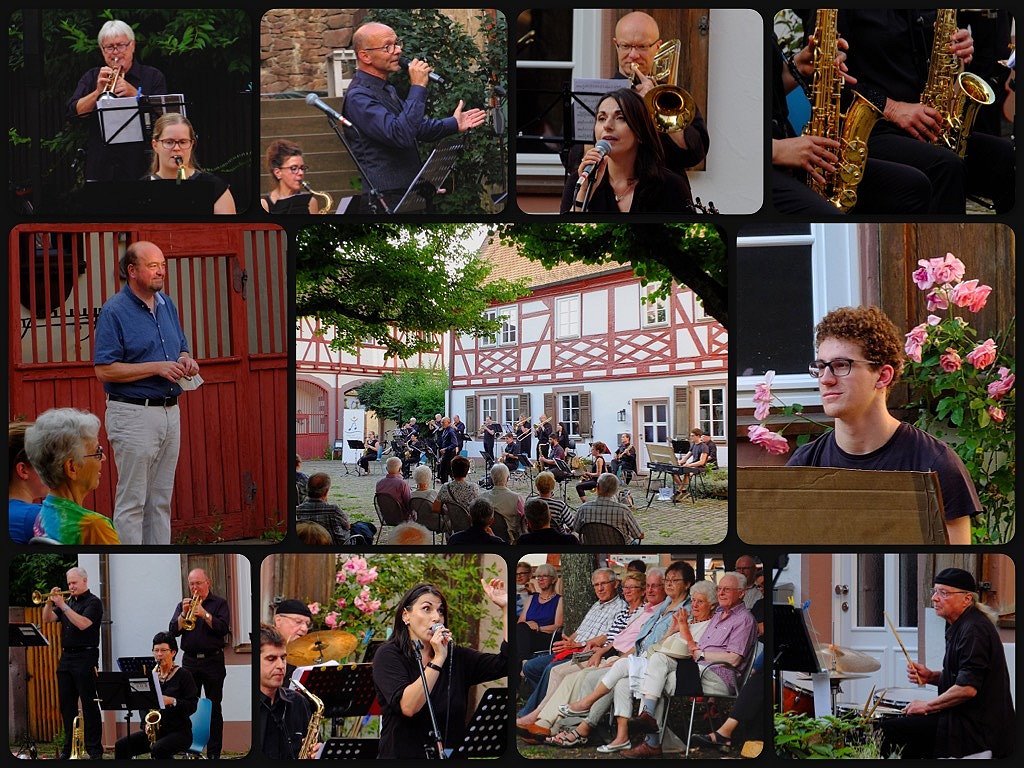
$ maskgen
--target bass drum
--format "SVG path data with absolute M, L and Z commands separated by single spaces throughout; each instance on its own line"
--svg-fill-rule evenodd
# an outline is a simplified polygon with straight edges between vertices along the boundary
M 809 716 L 814 718 L 814 701 L 812 691 L 792 682 L 784 681 L 783 702 L 783 712 L 792 712 Z

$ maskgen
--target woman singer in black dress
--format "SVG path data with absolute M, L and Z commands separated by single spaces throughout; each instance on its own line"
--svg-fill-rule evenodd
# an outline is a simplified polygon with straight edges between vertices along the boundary
M 508 674 L 507 622 L 505 618 L 507 599 L 505 583 L 501 579 L 481 580 L 486 597 L 501 609 L 503 620 L 503 640 L 499 653 L 486 653 L 467 648 L 454 642 L 446 625 L 449 615 L 448 604 L 440 590 L 431 584 L 419 584 L 406 593 L 397 607 L 394 628 L 390 639 L 379 648 L 373 658 L 373 678 L 382 714 L 378 759 L 422 759 L 436 756 L 437 744 L 431 737 L 432 726 L 416 655 L 422 663 L 444 749 L 453 749 L 463 741 L 470 686 L 504 677 Z
M 576 171 L 567 179 L 560 208 L 561 213 L 603 212 L 624 213 L 665 212 L 690 213 L 694 211 L 689 182 L 685 177 L 667 169 L 661 140 L 642 98 L 629 88 L 608 92 L 600 98 L 595 117 L 594 134 L 595 142 L 605 141 L 610 147 L 604 156 L 595 146 L 585 153 Z M 588 164 L 596 165 L 577 190 L 577 182 Z

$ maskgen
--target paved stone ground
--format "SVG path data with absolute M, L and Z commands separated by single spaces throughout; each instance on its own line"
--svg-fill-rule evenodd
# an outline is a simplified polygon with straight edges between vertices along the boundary
M 648 509 L 644 509 L 646 478 L 635 478 L 630 486 L 638 506 L 635 515 L 646 535 L 643 541 L 643 545 L 672 544 L 699 545 L 716 545 L 725 539 L 728 526 L 727 503 L 725 499 L 701 499 L 694 503 L 689 501 L 673 504 L 668 501 L 654 501 Z M 342 461 L 311 460 L 303 462 L 302 469 L 307 475 L 323 471 L 332 476 L 332 487 L 328 498 L 348 513 L 351 520 L 365 520 L 377 523 L 373 502 L 374 486 L 381 476 L 382 469 L 378 462 L 370 463 L 374 474 L 358 478 L 353 467 L 347 476 Z M 570 485 L 566 499 L 575 508 L 579 506 L 578 498 Z M 482 477 L 482 467 L 475 465 L 469 481 L 476 482 Z M 524 494 L 530 491 L 524 482 L 513 482 L 510 487 Z

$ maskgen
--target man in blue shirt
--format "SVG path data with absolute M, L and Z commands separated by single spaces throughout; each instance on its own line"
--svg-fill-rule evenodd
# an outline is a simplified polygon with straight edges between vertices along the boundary
M 104 304 L 95 328 L 94 370 L 107 395 L 105 425 L 118 474 L 118 480 L 113 521 L 123 544 L 170 544 L 170 504 L 180 444 L 180 414 L 177 401 L 182 392 L 181 381 L 199 374 L 199 366 L 191 356 L 173 301 L 163 293 L 167 263 L 161 249 L 152 242 L 140 241 L 129 246 L 120 262 L 123 289 Z
M 371 189 L 370 182 L 384 197 L 389 208 L 395 207 L 423 164 L 418 149 L 418 141 L 434 141 L 482 125 L 487 115 L 482 109 L 464 110 L 461 100 L 451 116 L 440 120 L 425 117 L 427 88 L 432 67 L 424 61 L 414 58 L 408 65 L 410 89 L 404 102 L 386 78 L 401 69 L 402 44 L 393 29 L 383 24 L 372 22 L 361 26 L 353 33 L 352 46 L 357 58 L 357 71 L 345 94 L 342 113 L 356 128 L 345 131 L 349 147 L 362 164 L 364 192 Z

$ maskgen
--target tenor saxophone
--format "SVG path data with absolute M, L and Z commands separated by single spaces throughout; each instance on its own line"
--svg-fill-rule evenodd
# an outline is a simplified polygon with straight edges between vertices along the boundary
M 938 9 L 933 29 L 933 42 L 929 64 L 928 77 L 920 98 L 921 103 L 934 109 L 939 113 L 942 129 L 932 143 L 945 146 L 964 158 L 968 139 L 979 108 L 994 103 L 995 93 L 989 84 L 976 74 L 964 71 L 961 59 L 949 50 L 950 39 L 959 27 L 956 18 L 957 9 Z
M 297 680 L 293 679 L 292 686 L 306 696 L 313 703 L 315 710 L 310 719 L 307 730 L 298 754 L 298 759 L 308 759 L 313 757 L 314 749 L 320 738 L 320 727 L 324 710 L 323 700 L 313 694 Z
M 820 8 L 816 10 L 815 37 L 816 43 L 813 54 L 814 71 L 810 97 L 811 115 L 802 133 L 832 139 L 840 144 L 835 172 L 821 169 L 820 173 L 826 182 L 822 184 L 809 175 L 806 183 L 842 213 L 846 213 L 856 205 L 857 199 L 856 189 L 862 179 L 868 153 L 867 140 L 875 124 L 882 116 L 882 111 L 856 91 L 845 113 L 841 111 L 840 101 L 844 82 L 842 74 L 835 62 L 838 53 L 837 8 Z

